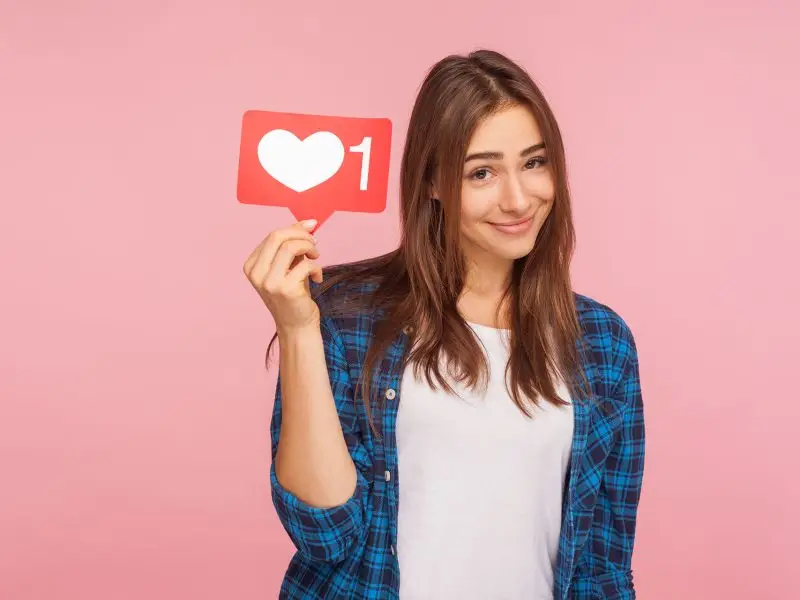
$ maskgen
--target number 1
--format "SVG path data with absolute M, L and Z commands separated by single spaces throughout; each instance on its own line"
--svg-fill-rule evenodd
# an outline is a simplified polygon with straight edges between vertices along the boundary
M 349 147 L 350 152 L 362 152 L 362 163 L 360 181 L 360 190 L 363 191 L 367 190 L 368 183 L 369 167 L 372 137 L 364 137 L 362 141 L 359 145 Z

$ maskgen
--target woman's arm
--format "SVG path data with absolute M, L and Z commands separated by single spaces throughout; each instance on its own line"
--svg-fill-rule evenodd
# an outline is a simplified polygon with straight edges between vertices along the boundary
M 593 536 L 597 540 L 596 545 L 602 549 L 602 561 L 599 556 L 588 569 L 578 571 L 571 587 L 573 600 L 587 600 L 598 597 L 619 600 L 634 600 L 635 592 L 631 567 L 638 508 L 642 487 L 645 453 L 645 434 L 644 413 L 639 372 L 638 354 L 633 336 L 628 327 L 623 324 L 619 339 L 617 355 L 618 364 L 622 364 L 622 374 L 613 394 L 625 411 L 621 428 L 614 447 L 607 458 L 603 483 L 606 497 L 601 508 L 604 512 L 604 518 L 595 520 Z
M 321 327 L 287 333 L 279 332 L 280 350 L 280 399 L 282 403 L 281 422 L 275 458 L 276 477 L 282 486 L 308 505 L 318 508 L 328 508 L 340 505 L 353 495 L 356 485 L 356 470 L 345 440 L 331 383 Z M 343 356 L 334 340 L 330 338 L 328 343 L 333 345 L 330 353 L 333 378 L 340 394 L 349 382 Z
M 273 464 L 271 470 L 271 480 L 273 501 L 282 524 L 300 552 L 314 560 L 334 563 L 344 558 L 354 539 L 362 533 L 370 483 L 366 475 L 370 472 L 371 458 L 360 441 L 353 392 L 342 342 L 333 324 L 323 317 L 320 331 L 280 339 L 280 366 L 271 426 Z

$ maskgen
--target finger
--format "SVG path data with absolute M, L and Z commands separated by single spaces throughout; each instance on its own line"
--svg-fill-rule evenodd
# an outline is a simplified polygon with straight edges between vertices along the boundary
M 320 284 L 323 282 L 323 270 L 321 266 L 311 261 L 315 268 L 310 271 L 310 277 L 315 283 Z
M 277 253 L 266 275 L 266 279 L 275 282 L 285 277 L 296 258 L 304 256 L 307 253 L 313 253 L 314 249 L 314 244 L 305 240 L 289 240 L 283 244 Z
M 307 239 L 315 242 L 315 238 L 311 235 L 311 231 L 317 226 L 317 220 L 312 220 L 298 221 L 289 227 L 272 231 L 257 245 L 246 260 L 244 266 L 245 272 L 249 274 L 253 268 L 265 251 L 270 253 L 270 259 L 285 240 L 290 239 Z
M 245 273 L 248 277 L 253 269 L 267 241 L 268 237 L 265 237 L 253 250 L 250 254 L 246 260 L 244 264 L 243 269 Z
M 303 260 L 289 271 L 285 278 L 286 284 L 290 286 L 296 284 L 303 282 L 309 277 L 317 283 L 322 283 L 323 277 L 322 267 L 313 261 L 307 258 L 303 258 Z
M 284 244 L 289 241 L 296 240 L 304 240 L 313 244 L 315 240 L 309 232 L 297 227 L 290 227 L 290 228 L 279 230 L 273 233 L 263 248 L 258 259 L 258 263 L 264 264 L 269 268 L 274 260 L 276 255 Z
M 320 256 L 319 250 L 317 248 L 313 248 L 308 252 L 301 254 L 295 256 L 287 270 L 287 272 L 302 261 L 304 257 L 307 257 L 314 260 L 318 259 Z
M 251 270 L 255 264 L 262 256 L 265 246 L 269 243 L 277 241 L 278 247 L 286 235 L 284 233 L 292 228 L 283 228 L 285 229 L 274 230 L 264 237 L 258 245 L 252 251 L 245 263 L 245 267 L 246 271 Z
M 263 280 L 270 271 L 276 255 L 285 243 L 298 240 L 307 242 L 313 245 L 315 242 L 314 238 L 306 231 L 299 228 L 292 227 L 287 229 L 277 230 L 269 234 L 264 241 L 264 245 L 255 257 L 255 261 L 251 263 L 248 273 L 249 279 L 253 282 L 258 282 Z

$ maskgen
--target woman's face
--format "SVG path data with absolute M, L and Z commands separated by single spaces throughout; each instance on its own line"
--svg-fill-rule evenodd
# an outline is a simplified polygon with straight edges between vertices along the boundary
M 460 231 L 465 254 L 481 263 L 498 259 L 511 261 L 525 256 L 532 251 L 539 232 L 552 207 L 555 193 L 555 183 L 537 122 L 529 110 L 520 106 L 514 106 L 489 116 L 478 126 L 469 144 L 462 175 Z

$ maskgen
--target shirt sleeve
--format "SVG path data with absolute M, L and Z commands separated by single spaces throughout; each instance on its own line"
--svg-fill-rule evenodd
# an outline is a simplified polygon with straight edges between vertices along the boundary
M 642 487 L 645 453 L 645 426 L 638 356 L 635 341 L 629 329 L 624 327 L 619 351 L 623 359 L 623 373 L 614 394 L 626 408 L 618 438 L 607 459 L 603 485 L 607 493 L 612 515 L 610 521 L 601 525 L 608 530 L 603 535 L 606 559 L 604 570 L 587 573 L 579 573 L 573 585 L 573 600 L 581 600 L 598 597 L 617 600 L 634 600 L 636 596 L 633 582 L 632 561 L 637 513 Z
M 342 341 L 335 328 L 328 320 L 324 319 L 321 327 L 326 361 L 332 390 L 345 440 L 357 470 L 357 484 L 353 495 L 344 504 L 329 508 L 318 508 L 305 503 L 281 485 L 276 476 L 274 463 L 279 439 L 281 424 L 281 384 L 279 372 L 271 423 L 272 457 L 270 476 L 273 503 L 281 523 L 299 552 L 310 560 L 331 563 L 335 563 L 345 559 L 355 540 L 364 533 L 371 485 L 367 476 L 371 467 L 371 458 L 361 441 L 354 401 L 354 395 Z

